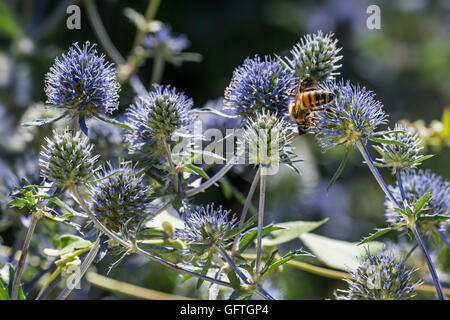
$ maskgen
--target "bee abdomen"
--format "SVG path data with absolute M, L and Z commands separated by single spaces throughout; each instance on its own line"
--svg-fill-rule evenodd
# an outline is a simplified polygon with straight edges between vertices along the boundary
M 327 104 L 333 101 L 336 95 L 332 92 L 323 90 L 315 90 L 313 91 L 303 93 L 303 103 L 305 107 L 310 108 L 319 107 Z

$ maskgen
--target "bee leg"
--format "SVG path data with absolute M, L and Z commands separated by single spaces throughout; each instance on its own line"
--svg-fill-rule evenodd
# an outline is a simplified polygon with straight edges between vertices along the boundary
M 298 130 L 298 134 L 301 135 L 306 134 L 307 132 L 306 128 L 302 125 L 299 125 L 297 126 Z

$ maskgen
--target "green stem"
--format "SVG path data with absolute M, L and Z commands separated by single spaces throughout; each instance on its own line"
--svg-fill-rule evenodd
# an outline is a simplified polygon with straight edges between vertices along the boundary
M 215 175 L 208 180 L 203 183 L 199 186 L 195 188 L 188 190 L 187 190 L 185 194 L 187 198 L 191 197 L 201 192 L 202 192 L 214 184 L 219 180 L 232 168 L 235 163 L 236 159 L 236 156 L 233 156 Z
M 441 285 L 439 279 L 432 261 L 427 249 L 421 236 L 419 230 L 418 232 L 417 227 L 418 226 L 414 225 L 410 228 L 415 238 L 425 257 L 427 264 L 429 270 L 433 280 L 434 286 L 435 286 L 437 295 L 440 300 L 445 300 Z
M 399 208 L 403 209 L 403 208 L 399 203 L 393 196 L 380 174 L 373 162 L 373 161 L 366 147 L 363 142 L 359 139 L 358 141 L 357 139 L 356 145 L 358 149 L 362 155 L 365 161 L 376 180 L 387 197 Z
M 148 24 L 153 20 L 159 7 L 161 0 L 150 0 L 146 10 L 145 17 L 145 23 Z M 140 46 L 143 38 L 144 32 L 140 29 L 138 29 L 134 41 L 133 48 Z
M 93 262 L 99 250 L 100 246 L 100 238 L 102 234 L 100 233 L 97 238 L 94 244 L 80 267 L 79 272 L 75 277 L 75 282 L 70 285 L 71 286 L 66 286 L 56 299 L 57 300 L 65 300 L 72 291 L 78 284 L 81 280 L 81 279 L 89 268 Z
M 18 295 L 21 277 L 22 277 L 29 248 L 34 231 L 38 221 L 40 218 L 40 213 L 32 213 L 32 217 L 26 236 L 20 257 L 15 272 L 12 288 L 12 293 L 11 298 L 15 301 L 18 297 Z
M 262 234 L 264 214 L 265 199 L 266 183 L 266 172 L 265 168 L 260 166 L 260 171 L 259 169 L 260 177 L 260 193 L 259 197 L 258 218 L 258 223 L 257 232 L 258 230 L 257 239 L 257 252 L 255 268 L 256 279 L 259 279 L 260 275 L 261 260 L 262 248 Z
M 174 185 L 174 189 L 177 194 L 178 191 L 178 176 L 176 172 L 176 169 L 174 165 L 172 157 L 170 148 L 167 143 L 166 140 L 162 139 L 163 143 L 166 154 L 168 160 L 169 168 L 169 173 L 172 177 Z
M 149 86 L 149 89 L 151 89 L 152 84 L 156 83 L 160 83 L 162 78 L 163 73 L 165 64 L 165 60 L 164 55 L 158 52 L 157 51 L 154 57 L 152 74 L 151 79 Z
M 238 226 L 238 228 L 242 228 L 244 224 L 249 207 L 258 183 L 260 178 L 260 168 L 259 166 L 257 171 L 258 172 L 256 172 L 247 197 L 241 214 L 240 219 Z M 239 242 L 239 237 L 235 237 L 232 248 L 231 254 L 232 258 L 237 251 Z
M 403 186 L 401 175 L 401 171 L 399 170 L 396 171 L 397 184 L 400 190 L 401 196 L 404 203 L 407 201 L 405 192 Z

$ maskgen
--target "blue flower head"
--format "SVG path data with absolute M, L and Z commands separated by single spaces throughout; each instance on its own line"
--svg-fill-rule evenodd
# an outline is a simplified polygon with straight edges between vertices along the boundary
M 403 262 L 399 261 L 389 252 L 384 250 L 374 256 L 369 251 L 366 258 L 362 259 L 361 263 L 357 269 L 350 271 L 350 277 L 345 279 L 349 286 L 349 290 L 337 290 L 345 294 L 341 296 L 335 295 L 338 300 L 401 300 L 410 298 L 415 296 L 414 288 L 421 282 L 413 283 L 412 278 L 415 270 L 406 268 Z
M 97 182 L 91 186 L 89 191 L 91 196 L 89 204 L 92 211 L 102 224 L 116 232 L 122 231 L 126 225 L 128 231 L 134 232 L 145 217 L 149 214 L 151 198 L 147 194 L 149 188 L 143 181 L 144 175 L 139 173 L 130 163 L 122 162 L 116 170 L 108 162 L 108 168 L 104 168 L 97 176 Z
M 172 33 L 172 27 L 168 24 L 163 24 L 161 28 L 153 34 L 150 35 L 143 39 L 143 46 L 151 51 L 149 52 L 153 55 L 156 50 L 164 57 L 169 58 L 181 52 L 190 46 L 190 42 L 185 35 L 174 36 Z
M 98 116 L 110 114 L 118 108 L 120 86 L 116 80 L 117 71 L 113 68 L 113 64 L 107 62 L 104 55 L 98 56 L 94 45 L 87 42 L 81 47 L 76 43 L 70 48 L 68 53 L 56 58 L 54 64 L 46 75 L 45 80 L 45 90 L 47 97 L 47 103 L 54 107 L 64 111 L 63 115 L 79 116 L 81 129 L 86 132 L 85 117 Z
M 164 149 L 163 140 L 170 144 L 171 142 L 171 136 L 179 130 L 188 130 L 190 125 L 195 118 L 191 111 L 193 105 L 193 101 L 182 93 L 178 93 L 175 88 L 168 86 L 154 85 L 154 90 L 150 91 L 147 96 L 137 98 L 134 105 L 131 105 L 126 114 L 128 124 L 133 130 L 125 132 L 125 140 L 128 144 L 129 154 L 157 156 L 164 153 Z
M 431 196 L 427 205 L 420 216 L 433 216 L 437 215 L 444 216 L 448 216 L 450 207 L 450 182 L 445 179 L 441 176 L 434 173 L 430 170 L 410 170 L 401 172 L 402 183 L 408 205 L 412 205 L 428 192 Z M 393 208 L 397 206 L 386 198 L 385 203 L 386 208 L 385 215 L 389 223 L 393 225 L 400 223 L 406 223 L 406 217 Z M 442 230 L 447 222 L 418 222 L 419 229 L 424 232 L 431 230 L 431 227 L 438 225 Z M 395 199 L 402 199 L 400 190 L 398 186 L 389 186 L 389 187 Z
M 185 229 L 177 229 L 175 232 L 175 237 L 183 241 L 190 243 L 200 243 L 219 246 L 225 243 L 227 239 L 227 235 L 236 225 L 236 217 L 229 220 L 228 216 L 231 211 L 223 210 L 220 205 L 216 210 L 213 203 L 212 205 L 203 206 L 196 210 L 193 210 L 190 214 L 186 215 L 184 221 L 185 225 Z
M 292 99 L 285 93 L 297 83 L 294 74 L 281 65 L 279 61 L 266 56 L 263 60 L 257 55 L 253 58 L 247 58 L 242 65 L 238 67 L 234 70 L 232 79 L 225 91 L 224 100 L 225 107 L 246 118 L 254 118 L 256 114 L 265 110 L 283 117 L 288 109 L 288 104 Z
M 363 87 L 353 85 L 348 82 L 342 82 L 328 81 L 318 85 L 318 88 L 329 91 L 334 92 L 336 97 L 330 105 L 332 111 L 327 111 L 317 112 L 317 116 L 316 127 L 312 127 L 311 130 L 315 135 L 319 143 L 324 150 L 340 145 L 344 145 L 347 147 L 353 146 L 358 139 L 365 139 L 373 134 L 377 126 L 386 122 L 386 115 L 382 108 L 382 103 L 376 100 L 373 92 Z

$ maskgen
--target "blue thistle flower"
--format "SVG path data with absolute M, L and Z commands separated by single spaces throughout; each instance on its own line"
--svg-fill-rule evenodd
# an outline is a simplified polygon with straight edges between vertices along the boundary
M 361 264 L 356 270 L 350 271 L 350 277 L 345 280 L 349 286 L 349 290 L 337 290 L 345 295 L 339 296 L 335 293 L 337 300 L 401 300 L 410 298 L 415 296 L 414 288 L 421 283 L 412 283 L 412 276 L 416 270 L 407 269 L 402 262 L 395 259 L 392 254 L 386 251 L 383 251 L 375 255 L 373 255 L 367 252 L 367 257 L 361 260 Z
M 332 33 L 325 35 L 320 31 L 316 34 L 309 34 L 304 37 L 290 51 L 293 57 L 293 59 L 285 58 L 289 66 L 300 78 L 309 77 L 313 78 L 315 81 L 320 82 L 333 79 L 335 75 L 340 74 L 335 72 L 341 65 L 336 64 L 343 58 L 338 55 L 342 48 L 337 48 L 337 39 L 333 40 L 332 37 Z
M 126 113 L 127 123 L 133 129 L 125 133 L 125 140 L 128 144 L 129 153 L 135 155 L 149 155 L 152 157 L 156 157 L 164 153 L 164 148 L 163 143 L 164 139 L 169 145 L 171 136 L 178 131 L 184 130 L 188 130 L 190 125 L 195 118 L 190 111 L 193 105 L 193 101 L 182 93 L 177 93 L 175 88 L 168 86 L 154 85 L 154 90 L 149 92 L 147 96 L 143 97 L 139 97 L 135 100 L 135 104 L 130 106 Z
M 84 183 L 95 173 L 94 165 L 99 157 L 92 155 L 93 144 L 89 144 L 87 136 L 81 136 L 79 130 L 74 136 L 70 130 L 66 129 L 61 132 L 54 130 L 52 138 L 46 138 L 47 144 L 43 149 L 39 161 L 41 176 L 52 182 L 58 187 L 66 188 Z
M 246 157 L 246 163 L 268 166 L 282 162 L 287 162 L 294 157 L 293 148 L 291 144 L 293 136 L 285 120 L 263 110 L 262 113 L 258 114 L 255 119 L 249 118 L 246 123 L 245 130 L 242 135 L 238 136 L 238 153 Z
M 126 162 L 121 162 L 116 170 L 108 162 L 108 168 L 103 168 L 102 172 L 98 173 L 96 177 L 97 182 L 90 186 L 90 191 L 91 199 L 89 203 L 91 211 L 105 226 L 116 232 L 122 232 L 125 226 L 131 232 L 135 232 L 142 221 L 149 214 L 151 198 L 147 194 L 149 187 L 145 185 L 143 181 L 144 175 L 137 172 L 135 168 Z
M 143 39 L 143 43 L 144 47 L 153 51 L 159 51 L 163 56 L 168 57 L 181 52 L 190 46 L 190 42 L 185 35 L 174 36 L 172 33 L 172 27 L 168 24 L 163 24 L 160 29 L 153 34 L 149 35 Z
M 421 216 L 448 216 L 450 207 L 450 182 L 445 179 L 441 176 L 434 173 L 430 170 L 412 170 L 401 171 L 402 184 L 408 204 L 412 205 L 427 193 L 432 194 L 425 209 L 422 211 Z M 385 215 L 388 222 L 393 225 L 407 222 L 406 217 L 395 209 L 396 205 L 386 198 L 385 203 L 386 208 Z M 422 222 L 418 218 L 418 227 L 422 232 L 426 232 L 436 225 L 442 229 L 444 229 L 446 222 Z M 401 192 L 399 186 L 388 186 L 395 199 L 401 199 Z M 406 230 L 404 227 L 402 230 Z
M 386 143 L 379 147 L 374 147 L 382 157 L 376 159 L 380 166 L 392 168 L 393 174 L 400 170 L 408 168 L 414 168 L 420 164 L 422 160 L 423 160 L 432 156 L 423 156 L 419 153 L 422 148 L 420 146 L 420 140 L 417 134 L 414 134 L 406 129 L 407 128 L 396 124 L 393 132 L 385 134 L 381 137 L 382 139 L 400 142 L 404 146 Z
M 373 134 L 377 126 L 386 122 L 386 115 L 382 109 L 383 107 L 382 103 L 376 100 L 373 92 L 363 87 L 353 85 L 348 82 L 342 82 L 328 81 L 318 85 L 318 88 L 329 91 L 334 92 L 336 97 L 330 105 L 333 111 L 327 112 L 317 112 L 317 116 L 316 127 L 311 128 L 311 132 L 315 133 L 316 138 L 323 149 L 324 150 L 340 145 L 344 145 L 349 148 L 354 145 L 358 139 L 365 139 Z
M 116 80 L 117 71 L 113 68 L 113 64 L 106 62 L 104 55 L 98 56 L 95 48 L 95 44 L 91 45 L 88 41 L 81 47 L 75 42 L 67 54 L 63 54 L 61 58 L 57 57 L 54 64 L 46 75 L 45 82 L 45 90 L 47 97 L 47 103 L 56 108 L 64 110 L 63 114 L 57 118 L 51 119 L 38 120 L 37 122 L 41 124 L 47 123 L 58 120 L 66 115 L 77 116 L 79 117 L 80 128 L 87 134 L 87 128 L 85 122 L 85 118 L 93 116 L 98 117 L 111 113 L 118 108 L 118 103 L 120 86 Z
M 236 226 L 236 217 L 229 220 L 228 216 L 231 210 L 222 210 L 221 206 L 214 210 L 214 204 L 203 206 L 186 215 L 184 219 L 185 229 L 177 229 L 175 232 L 175 238 L 179 239 L 188 243 L 201 243 L 203 244 L 221 246 L 226 242 L 228 233 Z
M 232 79 L 225 91 L 224 100 L 225 107 L 246 118 L 252 118 L 263 110 L 269 111 L 280 116 L 285 116 L 288 108 L 288 104 L 293 99 L 285 93 L 296 84 L 296 80 L 292 72 L 283 67 L 278 60 L 265 56 L 263 61 L 257 54 L 254 58 L 247 58 L 242 65 L 234 70 Z

